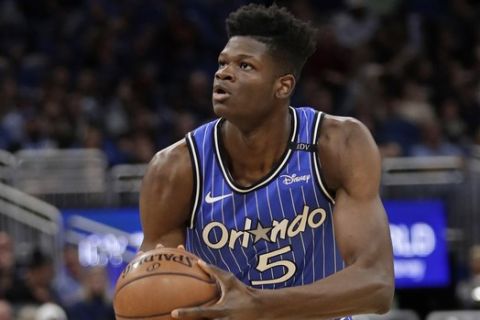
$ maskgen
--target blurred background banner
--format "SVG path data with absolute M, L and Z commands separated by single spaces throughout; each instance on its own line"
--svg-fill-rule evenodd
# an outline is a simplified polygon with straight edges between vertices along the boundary
M 218 66 L 216 57 L 225 44 L 224 20 L 228 13 L 247 3 L 279 4 L 286 7 L 299 18 L 310 21 L 319 29 L 317 50 L 307 63 L 292 99 L 292 106 L 309 106 L 331 114 L 357 117 L 371 130 L 383 159 L 381 194 L 388 212 L 395 255 L 396 283 L 395 306 L 390 314 L 369 319 L 431 319 L 476 317 L 470 310 L 480 309 L 480 2 L 473 0 L 280 0 L 276 1 L 222 0 L 84 0 L 0 0 L 0 315 L 30 320 L 42 305 L 49 310 L 57 310 L 57 319 L 113 319 L 111 304 L 112 284 L 123 266 L 133 257 L 142 237 L 138 214 L 139 188 L 148 163 L 155 152 L 180 139 L 198 125 L 214 118 L 211 106 L 212 77 Z
M 450 285 L 450 275 L 447 248 L 447 232 L 443 202 L 438 200 L 419 200 L 415 201 L 386 201 L 384 204 L 388 214 L 394 254 L 394 265 L 396 284 L 396 288 L 429 287 L 444 287 Z
M 395 275 L 397 288 L 412 288 L 445 287 L 450 284 L 450 276 L 447 246 L 447 229 L 445 221 L 444 203 L 439 200 L 398 200 L 384 202 L 388 215 L 395 259 Z M 64 218 L 65 240 L 78 246 L 80 263 L 85 266 L 107 266 L 113 286 L 119 273 L 136 252 L 143 238 L 139 221 L 138 208 L 109 208 L 107 209 L 68 209 L 62 210 Z
M 128 262 L 131 261 L 140 246 L 143 236 L 140 225 L 138 208 L 105 208 L 103 209 L 67 209 L 62 211 L 64 218 L 65 241 L 78 246 L 78 258 L 81 265 L 87 267 L 101 266 L 107 268 L 111 286 L 113 287 L 119 275 Z

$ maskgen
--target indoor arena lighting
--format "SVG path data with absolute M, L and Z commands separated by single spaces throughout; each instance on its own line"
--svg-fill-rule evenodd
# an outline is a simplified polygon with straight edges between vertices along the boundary
M 480 287 L 476 287 L 472 290 L 472 294 L 471 295 L 473 300 L 477 302 L 480 302 Z

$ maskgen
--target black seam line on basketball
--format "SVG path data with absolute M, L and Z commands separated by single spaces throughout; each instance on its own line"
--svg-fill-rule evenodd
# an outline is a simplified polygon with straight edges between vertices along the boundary
M 188 277 L 193 278 L 206 283 L 209 284 L 216 284 L 216 281 L 213 279 L 210 281 L 200 278 L 199 277 L 187 274 L 175 272 L 157 272 L 138 277 L 133 279 L 123 284 L 123 285 L 116 289 L 115 297 L 120 290 L 134 281 L 152 276 L 157 275 L 176 275 Z
M 156 314 L 143 316 L 126 316 L 116 313 L 115 314 L 116 316 L 128 319 L 139 319 L 156 317 L 161 316 L 165 316 L 170 314 L 171 312 L 172 311 L 168 312 Z M 215 297 L 200 303 L 193 303 L 189 305 L 176 308 L 177 309 L 184 308 L 188 308 L 202 306 L 218 299 L 218 297 Z

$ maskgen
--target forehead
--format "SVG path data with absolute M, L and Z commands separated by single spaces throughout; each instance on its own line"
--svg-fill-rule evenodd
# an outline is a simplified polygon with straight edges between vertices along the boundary
M 239 56 L 245 56 L 254 58 L 259 59 L 269 59 L 272 57 L 269 55 L 268 46 L 264 43 L 259 41 L 251 37 L 243 36 L 235 36 L 230 38 L 226 45 L 220 54 L 222 56 L 234 57 Z

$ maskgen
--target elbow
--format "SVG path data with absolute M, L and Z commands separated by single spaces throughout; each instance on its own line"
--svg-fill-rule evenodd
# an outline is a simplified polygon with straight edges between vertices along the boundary
M 380 314 L 384 314 L 390 311 L 392 305 L 393 297 L 393 291 L 395 290 L 388 288 L 384 288 L 384 292 L 381 297 L 379 297 L 378 301 L 377 301 L 375 309 L 375 313 Z
M 393 276 L 388 276 L 378 277 L 376 282 L 374 286 L 376 288 L 372 292 L 377 293 L 372 296 L 376 297 L 372 300 L 373 305 L 372 306 L 373 312 L 377 314 L 384 314 L 388 312 L 391 308 L 393 300 L 394 292 L 395 289 Z
M 376 264 L 361 268 L 363 274 L 361 277 L 365 279 L 362 292 L 365 294 L 363 301 L 363 309 L 358 313 L 377 314 L 384 314 L 391 310 L 395 290 L 393 264 L 391 268 L 383 264 Z

